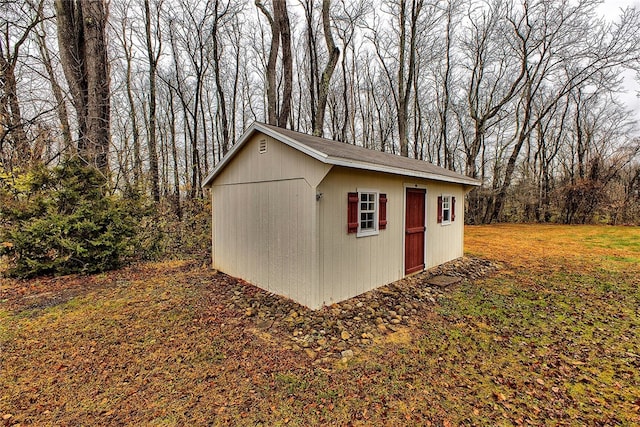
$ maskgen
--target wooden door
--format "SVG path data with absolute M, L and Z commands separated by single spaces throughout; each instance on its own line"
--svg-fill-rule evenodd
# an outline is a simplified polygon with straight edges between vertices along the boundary
M 405 224 L 405 274 L 410 274 L 424 269 L 425 247 L 425 199 L 426 189 L 407 188 L 406 193 Z

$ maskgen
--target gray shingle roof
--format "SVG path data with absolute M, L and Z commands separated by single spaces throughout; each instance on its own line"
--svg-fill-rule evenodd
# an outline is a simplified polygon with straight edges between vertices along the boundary
M 233 148 L 214 169 L 212 173 L 207 177 L 203 185 L 208 186 L 234 155 L 241 146 L 257 131 L 262 132 L 325 163 L 359 169 L 376 171 L 408 176 L 431 179 L 440 181 L 457 183 L 475 186 L 480 185 L 480 181 L 421 160 L 408 158 L 389 153 L 373 150 L 350 144 L 335 141 L 269 125 L 263 123 L 255 122 L 245 133 Z

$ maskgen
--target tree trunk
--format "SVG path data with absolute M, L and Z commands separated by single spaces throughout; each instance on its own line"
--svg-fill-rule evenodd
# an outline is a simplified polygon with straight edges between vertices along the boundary
M 407 157 L 409 153 L 408 140 L 408 111 L 411 94 L 413 75 L 415 71 L 416 63 L 416 44 L 418 20 L 423 4 L 422 0 L 416 0 L 412 1 L 410 28 L 409 31 L 409 44 L 408 51 L 409 57 L 405 65 L 407 31 L 406 24 L 406 5 L 404 1 L 400 2 L 399 21 L 400 26 L 399 51 L 398 86 L 398 110 L 397 114 L 400 151 L 402 156 Z M 405 78 L 405 67 L 407 69 Z
M 179 220 L 182 220 L 182 213 L 180 197 L 180 184 L 179 173 L 178 156 L 176 140 L 176 114 L 174 106 L 173 90 L 169 89 L 169 97 L 170 129 L 171 150 L 173 163 L 173 175 L 174 195 L 173 193 L 174 209 Z
M 267 94 L 267 123 L 273 125 L 277 125 L 278 120 L 277 113 L 277 98 L 276 75 L 276 70 L 277 60 L 280 42 L 280 32 L 279 25 L 280 23 L 278 19 L 274 19 L 272 15 L 260 1 L 256 0 L 256 5 L 266 17 L 269 22 L 271 29 L 271 45 L 266 68 Z M 275 12 L 275 5 L 274 7 L 274 14 Z
M 214 60 L 214 68 L 215 80 L 217 91 L 217 95 L 218 105 L 220 109 L 220 116 L 222 128 L 222 147 L 223 155 L 227 153 L 229 145 L 229 128 L 226 107 L 226 101 L 221 79 L 220 64 L 220 55 L 218 45 L 219 29 L 218 31 L 219 18 L 218 13 L 219 1 L 216 0 L 214 8 L 214 12 L 215 16 L 213 24 L 212 35 L 212 45 Z
M 3 16 L 2 21 L 3 33 L 0 42 L 0 121 L 2 125 L 0 131 L 0 153 L 7 139 L 12 143 L 13 148 L 8 154 L 7 158 L 0 159 L 3 163 L 4 170 L 10 170 L 13 166 L 24 167 L 30 163 L 32 155 L 23 119 L 17 92 L 17 84 L 15 72 L 20 50 L 22 46 L 28 39 L 31 32 L 42 20 L 44 2 L 41 0 L 37 3 L 29 3 L 31 10 L 24 25 L 13 25 Z M 13 26 L 19 28 L 19 34 L 10 34 L 10 28 L 14 30 Z
M 157 203 L 160 199 L 159 178 L 159 172 L 156 135 L 156 87 L 157 65 L 159 58 L 159 52 L 155 52 L 151 40 L 151 20 L 149 0 L 144 0 L 145 16 L 145 27 L 146 45 L 149 64 L 149 68 L 148 72 L 149 78 L 149 133 L 147 145 L 148 145 L 151 188 L 153 200 Z
M 126 34 L 125 19 L 122 22 L 122 45 L 126 62 L 126 86 L 127 98 L 130 110 L 129 115 L 131 121 L 133 145 L 133 164 L 134 186 L 136 191 L 141 190 L 142 167 L 142 163 L 140 151 L 140 134 L 132 84 L 132 56 L 131 47 L 128 43 Z
M 267 91 L 267 99 L 268 123 L 274 125 L 285 128 L 291 112 L 292 86 L 293 67 L 291 47 L 291 35 L 290 24 L 287 12 L 286 0 L 278 0 L 273 2 L 273 16 L 259 0 L 256 0 L 255 4 L 267 18 L 271 27 L 271 46 L 266 69 Z M 280 43 L 282 43 L 283 90 L 281 109 L 278 109 L 277 72 L 276 67 Z
M 108 174 L 108 164 L 110 113 L 109 65 L 108 61 L 105 30 L 107 19 L 107 12 L 104 0 L 55 0 L 58 29 L 58 38 L 62 67 L 71 92 L 78 123 L 78 154 L 85 162 L 98 168 L 106 175 Z
M 38 36 L 38 43 L 42 61 L 48 76 L 56 103 L 56 109 L 62 132 L 64 146 L 63 150 L 73 149 L 73 141 L 69 123 L 67 106 L 63 92 L 58 82 L 54 71 L 50 53 L 44 34 Z
M 340 51 L 336 46 L 331 31 L 329 10 L 330 8 L 330 0 L 323 0 L 322 11 L 323 27 L 326 45 L 329 53 L 328 61 L 323 72 L 319 83 L 318 98 L 318 107 L 317 105 L 315 120 L 313 120 L 313 135 L 318 136 L 322 136 L 323 132 L 324 118 L 329 90 L 330 81 L 340 55 Z
M 306 0 L 302 5 L 305 11 L 307 46 L 309 58 L 309 100 L 311 124 L 312 129 L 316 129 L 316 123 L 315 125 L 317 104 L 316 99 L 318 87 L 315 81 L 319 80 L 318 75 L 319 74 L 317 62 L 318 64 L 316 38 L 314 33 L 313 16 L 314 0 Z
M 279 22 L 279 28 L 282 45 L 283 84 L 283 88 L 282 105 L 278 117 L 278 127 L 285 128 L 291 112 L 292 86 L 293 67 L 291 45 L 291 35 L 290 24 L 287 11 L 286 0 L 279 0 L 274 2 L 274 13 L 276 18 Z
M 25 130 L 20 107 L 17 95 L 17 85 L 14 72 L 15 62 L 6 60 L 4 56 L 0 55 L 0 81 L 3 86 L 1 115 L 6 115 L 3 125 L 7 130 L 2 132 L 2 142 L 8 137 L 12 143 L 13 147 L 9 168 L 17 167 L 22 168 L 29 164 L 30 160 L 30 147 Z

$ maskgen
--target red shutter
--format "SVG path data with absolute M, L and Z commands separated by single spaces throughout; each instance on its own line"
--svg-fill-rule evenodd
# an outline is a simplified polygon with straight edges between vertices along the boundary
M 455 221 L 455 197 L 452 196 L 451 199 L 451 220 L 452 222 Z
M 387 210 L 386 209 L 387 199 L 386 194 L 382 193 L 379 196 L 379 230 L 386 229 L 387 221 L 386 214 Z
M 437 216 L 437 223 L 442 223 L 442 216 L 443 218 L 442 209 L 442 205 L 443 203 L 442 196 L 438 196 L 437 203 L 438 203 Z
M 358 204 L 359 200 L 358 193 L 352 192 L 348 192 L 348 233 L 356 233 L 358 228 Z

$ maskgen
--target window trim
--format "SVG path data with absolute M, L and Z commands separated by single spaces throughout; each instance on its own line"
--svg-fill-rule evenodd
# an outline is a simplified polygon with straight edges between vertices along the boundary
M 358 207 L 357 212 L 358 224 L 358 228 L 356 233 L 356 237 L 364 237 L 371 236 L 379 234 L 379 225 L 378 221 L 379 215 L 379 190 L 375 189 L 359 188 L 357 189 L 358 197 Z M 374 228 L 362 230 L 361 225 L 362 225 L 361 214 L 361 194 L 374 194 L 374 215 L 373 222 Z
M 452 204 L 453 196 L 450 194 L 443 194 L 441 195 L 442 199 L 442 218 L 441 225 L 450 225 L 452 222 Z M 448 212 L 448 218 L 447 220 L 443 219 L 445 218 L 445 199 L 447 199 L 448 208 L 446 209 Z

